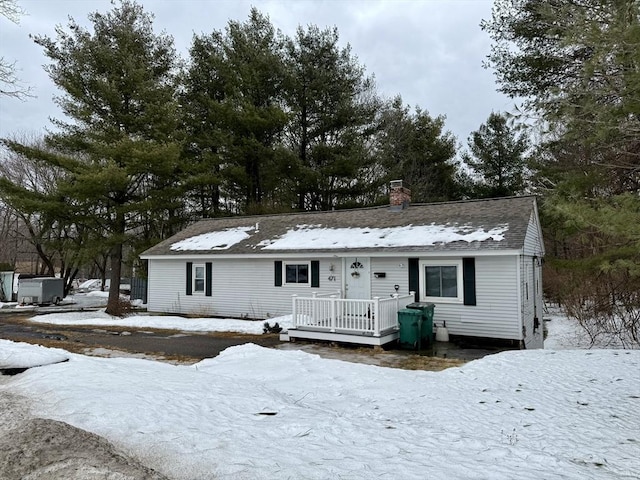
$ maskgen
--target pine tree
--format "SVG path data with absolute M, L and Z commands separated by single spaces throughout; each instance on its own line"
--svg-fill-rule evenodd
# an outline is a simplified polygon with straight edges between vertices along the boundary
M 125 246 L 135 251 L 140 247 L 138 240 L 150 241 L 162 228 L 171 231 L 173 222 L 179 218 L 177 174 L 180 147 L 175 138 L 177 123 L 174 76 L 176 60 L 171 37 L 153 34 L 152 19 L 136 2 L 126 0 L 109 12 L 88 15 L 94 30 L 89 32 L 71 18 L 66 30 L 58 25 L 55 40 L 45 36 L 35 36 L 35 42 L 42 46 L 51 63 L 44 68 L 63 93 L 56 100 L 69 120 L 54 120 L 55 131 L 47 137 L 47 143 L 58 155 L 26 149 L 16 142 L 4 141 L 12 150 L 49 163 L 65 172 L 56 186 L 56 195 L 74 207 L 74 222 L 104 235 L 102 243 L 109 251 L 111 279 L 107 312 L 119 314 L 119 287 Z M 70 212 L 63 210 L 61 218 Z
M 285 85 L 285 98 L 290 118 L 285 137 L 286 144 L 296 154 L 295 178 L 298 210 L 325 210 L 359 202 L 360 197 L 376 185 L 372 185 L 366 173 L 372 168 L 373 159 L 367 147 L 375 132 L 375 116 L 380 106 L 376 93 L 373 78 L 368 76 L 349 46 L 339 48 L 339 35 L 336 28 L 321 30 L 315 24 L 305 28 L 299 27 L 294 38 L 287 41 L 287 81 Z
M 432 118 L 427 112 L 417 108 L 412 112 L 408 106 L 403 105 L 401 97 L 395 97 L 381 112 L 381 130 L 377 137 L 376 155 L 385 171 L 385 184 L 394 179 L 402 179 L 411 187 L 412 201 L 421 202 L 428 202 L 458 199 L 461 195 L 460 186 L 456 181 L 455 138 L 450 132 L 444 131 L 444 117 Z
M 195 192 L 207 214 L 215 214 L 223 199 L 226 204 L 225 209 L 232 213 L 257 213 L 280 208 L 278 194 L 282 171 L 286 171 L 290 156 L 281 145 L 281 135 L 288 119 L 282 105 L 282 90 L 284 75 L 283 40 L 268 18 L 253 7 L 247 22 L 229 21 L 225 31 L 195 37 L 191 50 L 191 61 L 186 77 L 186 91 L 183 100 L 187 115 L 186 126 L 190 139 L 186 153 L 196 160 Z M 208 191 L 207 181 L 214 184 Z
M 524 192 L 525 184 L 526 159 L 525 155 L 531 143 L 524 133 L 518 134 L 509 126 L 507 117 L 499 113 L 492 112 L 485 123 L 481 125 L 477 131 L 473 132 L 469 138 L 468 144 L 470 152 L 463 155 L 463 160 L 480 178 L 475 187 L 475 197 L 500 197 L 517 195 Z
M 551 251 L 556 253 L 547 270 L 558 277 L 556 295 L 589 330 L 597 333 L 613 329 L 614 333 L 640 344 L 640 318 L 636 315 L 640 305 L 640 241 L 636 226 L 640 224 L 640 66 L 640 2 L 636 0 L 556 0 L 550 3 L 531 0 L 501 0 L 495 3 L 492 19 L 482 24 L 494 41 L 488 64 L 495 68 L 501 91 L 515 97 L 525 98 L 525 113 L 541 120 L 544 136 L 537 153 L 537 186 L 545 195 L 542 212 Z

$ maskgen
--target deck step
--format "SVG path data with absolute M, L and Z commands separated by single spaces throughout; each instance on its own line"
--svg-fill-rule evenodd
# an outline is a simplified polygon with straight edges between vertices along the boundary
M 288 333 L 289 332 L 282 332 L 279 337 L 280 341 L 290 341 L 290 337 Z
M 286 336 L 292 339 L 298 338 L 309 340 L 318 340 L 367 345 L 381 346 L 399 339 L 399 333 L 395 330 L 390 331 L 378 337 L 352 333 L 348 333 L 330 332 L 296 328 L 289 331 Z

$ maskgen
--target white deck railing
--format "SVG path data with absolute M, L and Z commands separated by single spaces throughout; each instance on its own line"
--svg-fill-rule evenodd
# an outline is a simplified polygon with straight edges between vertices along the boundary
M 321 294 L 310 297 L 300 297 L 293 294 L 292 305 L 293 328 L 320 330 L 331 332 L 340 332 L 379 336 L 383 332 L 397 327 L 397 312 L 415 300 L 413 291 L 406 295 L 395 294 L 388 298 L 375 297 L 371 300 L 349 299 L 341 299 L 339 293 Z

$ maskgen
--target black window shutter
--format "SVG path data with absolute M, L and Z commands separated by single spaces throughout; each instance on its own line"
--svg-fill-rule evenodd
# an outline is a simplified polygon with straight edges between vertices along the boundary
M 274 264 L 274 285 L 280 287 L 278 286 L 282 286 L 282 261 L 275 261 Z
M 320 274 L 319 261 L 311 261 L 311 287 L 319 287 L 320 285 Z
M 419 301 L 420 296 L 419 287 L 419 258 L 408 258 L 408 277 L 409 291 L 415 291 L 414 301 Z
M 205 265 L 205 295 L 208 296 L 212 296 L 212 263 L 210 262 L 206 262 Z
M 187 262 L 186 265 L 186 295 L 192 295 L 192 277 L 193 263 L 191 262 Z
M 476 305 L 476 297 L 475 274 L 475 258 L 463 258 L 463 279 L 464 301 L 464 305 Z

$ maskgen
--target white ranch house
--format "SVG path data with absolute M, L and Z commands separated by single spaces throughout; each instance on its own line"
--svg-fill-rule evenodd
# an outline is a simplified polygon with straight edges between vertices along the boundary
M 202 220 L 146 251 L 141 257 L 148 261 L 148 311 L 176 314 L 264 319 L 293 314 L 293 327 L 288 330 L 289 338 L 305 338 L 382 345 L 398 338 L 397 311 L 414 301 L 435 303 L 434 323 L 439 327 L 445 323 L 450 335 L 509 340 L 525 349 L 543 347 L 541 268 L 544 252 L 535 197 L 521 197 L 429 204 L 408 204 L 407 189 L 400 187 L 392 190 L 392 206 L 322 212 L 208 219 Z

